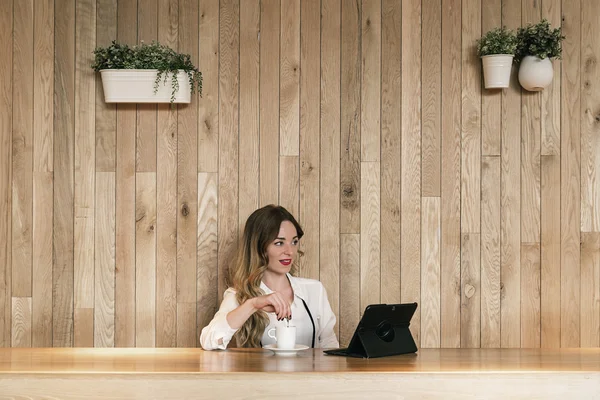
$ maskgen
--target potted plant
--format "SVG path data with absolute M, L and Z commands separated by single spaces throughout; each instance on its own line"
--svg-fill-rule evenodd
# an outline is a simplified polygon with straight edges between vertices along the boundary
M 482 59 L 484 75 L 484 80 L 485 88 L 507 88 L 509 85 L 511 69 L 514 55 L 517 48 L 517 40 L 514 31 L 502 27 L 490 30 L 479 39 L 477 45 L 478 54 Z
M 551 29 L 550 24 L 545 18 L 537 24 L 529 24 L 525 27 L 519 28 L 517 32 L 517 38 L 518 44 L 515 60 L 520 63 L 518 78 L 522 87 L 530 91 L 537 91 L 542 90 L 552 82 L 553 74 L 552 58 L 561 58 L 562 52 L 561 42 L 566 37 L 561 34 L 561 28 Z
M 191 95 L 197 89 L 199 94 L 202 95 L 202 73 L 192 64 L 190 55 L 178 53 L 154 40 L 151 44 L 142 43 L 133 47 L 113 41 L 108 47 L 99 47 L 94 50 L 95 60 L 92 68 L 101 74 L 105 98 L 105 102 L 150 103 L 168 102 L 175 103 L 190 103 Z

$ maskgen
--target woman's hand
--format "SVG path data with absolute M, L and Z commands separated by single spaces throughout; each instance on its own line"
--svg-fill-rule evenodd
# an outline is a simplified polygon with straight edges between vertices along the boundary
M 291 319 L 291 308 L 289 303 L 284 298 L 280 293 L 276 292 L 272 292 L 272 293 L 257 297 L 251 299 L 253 307 L 258 310 L 258 309 L 262 309 L 266 312 L 274 312 L 277 316 L 278 320 L 281 320 L 285 318 Z

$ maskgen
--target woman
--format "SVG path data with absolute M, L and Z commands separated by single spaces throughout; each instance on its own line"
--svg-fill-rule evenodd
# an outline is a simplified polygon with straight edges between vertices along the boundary
M 295 268 L 299 254 L 298 246 L 304 232 L 293 216 L 282 206 L 268 205 L 253 212 L 247 220 L 241 244 L 231 271 L 230 287 L 226 290 L 220 307 L 210 324 L 203 329 L 200 338 L 201 346 L 206 350 L 225 349 L 235 334 L 237 347 L 259 347 L 274 343 L 274 339 L 268 336 L 265 332 L 279 324 L 287 324 L 289 319 L 296 327 L 296 343 L 312 347 L 323 348 L 340 347 L 333 329 L 337 320 L 331 309 L 325 289 L 319 281 L 294 277 L 289 273 Z

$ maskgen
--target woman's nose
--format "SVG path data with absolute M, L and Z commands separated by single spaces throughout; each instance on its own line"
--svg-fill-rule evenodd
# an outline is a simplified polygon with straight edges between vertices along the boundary
M 287 254 L 291 255 L 293 252 L 293 248 L 290 244 L 286 244 L 284 247 L 284 253 Z

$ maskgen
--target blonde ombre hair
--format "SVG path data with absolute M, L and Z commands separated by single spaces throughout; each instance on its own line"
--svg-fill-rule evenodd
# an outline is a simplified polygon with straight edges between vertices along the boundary
M 264 295 L 264 293 L 260 287 L 261 281 L 268 264 L 267 248 L 278 236 L 282 222 L 287 221 L 291 222 L 296 229 L 298 240 L 305 234 L 297 221 L 283 206 L 268 205 L 253 212 L 248 218 L 246 222 L 241 242 L 234 260 L 230 268 L 230 284 L 236 291 L 236 298 L 239 304 L 243 304 L 248 299 Z M 269 322 L 267 314 L 262 310 L 257 310 L 235 334 L 238 347 L 260 347 L 261 338 Z M 292 274 L 297 270 L 297 260 L 295 259 L 291 269 Z M 302 252 L 298 252 L 299 257 Z

